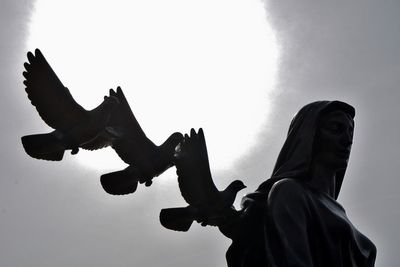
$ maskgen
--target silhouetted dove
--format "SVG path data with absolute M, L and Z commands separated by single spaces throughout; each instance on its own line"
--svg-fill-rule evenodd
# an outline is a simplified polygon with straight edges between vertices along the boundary
M 118 87 L 116 92 L 110 89 L 110 96 L 118 97 L 119 103 L 117 108 L 113 110 L 112 116 L 107 128 L 111 133 L 119 137 L 112 142 L 112 147 L 123 161 L 129 165 L 126 169 L 119 171 L 101 175 L 101 184 L 106 192 L 116 195 L 127 194 L 135 192 L 137 187 L 138 182 L 143 183 L 147 186 L 150 186 L 154 177 L 158 176 L 173 165 L 174 155 L 175 148 L 184 137 L 181 133 L 175 132 L 160 146 L 155 145 L 145 134 L 135 117 L 120 87 Z
M 246 187 L 241 180 L 234 180 L 225 190 L 219 192 L 213 181 L 210 170 L 206 145 L 203 130 L 201 129 L 196 133 L 192 128 L 190 136 L 186 135 L 184 139 L 177 148 L 175 164 L 177 169 L 179 188 L 184 199 L 190 206 L 179 208 L 170 208 L 161 210 L 160 215 L 160 221 L 163 226 L 169 229 L 179 231 L 188 231 L 194 219 L 204 225 L 217 225 L 225 211 L 230 211 L 237 194 L 240 190 Z
M 49 133 L 24 136 L 21 138 L 23 146 L 27 154 L 34 158 L 47 160 L 58 161 L 62 159 L 65 150 L 72 149 L 71 154 L 77 154 L 79 147 L 91 150 L 98 149 L 111 144 L 110 141 L 112 139 L 109 132 L 105 131 L 106 124 L 110 116 L 110 112 L 114 107 L 118 105 L 118 98 L 104 96 L 104 101 L 97 107 L 89 111 L 86 110 L 75 101 L 69 91 L 61 82 L 39 49 L 35 49 L 35 56 L 29 51 L 27 55 L 29 63 L 24 64 L 26 71 L 22 73 L 25 78 L 26 91 L 31 102 L 36 108 L 41 118 L 51 127 L 56 130 Z

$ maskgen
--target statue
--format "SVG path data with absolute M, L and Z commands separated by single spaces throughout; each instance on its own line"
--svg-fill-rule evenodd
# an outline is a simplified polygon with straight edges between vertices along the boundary
M 39 49 L 35 49 L 35 54 L 28 52 L 28 61 L 24 65 L 26 70 L 23 74 L 25 78 L 24 82 L 29 99 L 36 108 L 41 118 L 51 127 L 56 129 L 49 133 L 23 136 L 21 140 L 26 153 L 32 157 L 38 159 L 56 161 L 62 160 L 65 150 L 71 149 L 72 154 L 78 153 L 79 149 L 95 150 L 111 146 L 122 160 L 129 165 L 124 170 L 103 174 L 100 179 L 103 188 L 108 194 L 118 195 L 134 193 L 139 182 L 150 187 L 153 178 L 161 174 L 173 165 L 175 147 L 179 144 L 183 137 L 181 133 L 175 132 L 160 146 L 155 145 L 145 134 L 135 117 L 120 87 L 116 91 L 109 89 L 109 96 L 105 96 L 103 102 L 95 109 L 87 111 L 74 100 L 67 87 L 63 85 Z
M 23 146 L 28 155 L 34 158 L 53 161 L 58 161 L 62 160 L 65 150 L 71 150 L 71 154 L 77 154 L 80 147 L 86 149 L 93 150 L 101 148 L 106 145 L 103 139 L 110 134 L 105 131 L 105 127 L 110 117 L 110 112 L 114 109 L 118 102 L 118 98 L 105 96 L 103 102 L 97 107 L 89 111 L 86 110 L 74 100 L 67 87 L 63 85 L 39 49 L 36 49 L 35 54 L 28 52 L 27 56 L 29 61 L 24 64 L 26 71 L 22 72 L 25 78 L 24 82 L 28 96 L 33 106 L 35 106 L 40 116 L 54 131 L 49 133 L 29 135 L 21 138 Z
M 79 148 L 94 150 L 111 145 L 122 160 L 130 165 L 124 170 L 102 175 L 101 182 L 104 189 L 111 194 L 126 194 L 135 192 L 138 182 L 151 186 L 152 180 L 171 166 L 176 165 L 181 196 L 189 203 L 188 207 L 163 209 L 160 214 L 160 222 L 166 228 L 179 231 L 188 231 L 194 220 L 205 225 L 217 226 L 224 235 L 233 241 L 226 254 L 228 267 L 373 267 L 377 251 L 374 244 L 356 229 L 337 200 L 348 163 L 353 137 L 355 111 L 353 107 L 340 101 L 318 101 L 304 106 L 292 120 L 286 140 L 279 155 L 271 177 L 261 184 L 255 192 L 242 198 L 241 211 L 232 207 L 238 191 L 246 187 L 241 180 L 233 181 L 223 192 L 217 189 L 211 176 L 204 134 L 202 129 L 197 133 L 192 129 L 190 134 L 173 133 L 162 145 L 157 146 L 146 136 L 136 119 L 121 89 L 114 90 L 110 89 L 110 93 L 98 107 L 90 111 L 85 110 L 74 100 L 69 91 L 61 82 L 38 48 L 34 55 L 29 51 L 24 74 L 27 95 L 43 120 L 55 130 L 49 133 L 24 136 L 21 141 L 27 154 L 34 158 L 55 161 L 62 160 L 65 150 L 72 150 L 72 154 L 78 153 Z
M 225 216 L 225 212 L 230 210 L 235 200 L 237 193 L 246 187 L 241 180 L 236 180 L 232 182 L 222 191 L 218 190 L 213 181 L 210 169 L 206 144 L 203 131 L 200 127 L 198 133 L 191 129 L 190 137 L 186 134 L 183 141 L 176 147 L 175 161 L 175 165 L 177 169 L 179 188 L 182 196 L 190 206 L 179 208 L 170 208 L 161 210 L 160 217 L 160 221 L 163 226 L 169 229 L 179 231 L 188 231 L 194 220 L 200 223 L 204 226 L 209 225 L 217 226 L 220 220 Z
M 178 132 L 171 134 L 161 145 L 157 146 L 148 138 L 135 117 L 120 87 L 117 87 L 116 92 L 110 88 L 110 97 L 117 97 L 119 104 L 112 112 L 107 128 L 110 132 L 115 132 L 118 137 L 112 140 L 111 145 L 122 161 L 130 165 L 124 170 L 103 174 L 100 179 L 103 188 L 107 193 L 115 195 L 129 194 L 135 192 L 137 188 L 138 182 L 150 187 L 153 178 L 158 176 L 174 165 L 174 156 L 175 147 L 183 140 L 183 135 Z
M 237 211 L 232 207 L 222 212 L 217 222 L 212 223 L 218 226 L 221 232 L 233 241 L 226 254 L 228 267 L 253 267 L 264 266 L 287 267 L 292 266 L 345 267 L 367 267 L 374 266 L 376 251 L 374 244 L 354 227 L 348 218 L 343 207 L 336 201 L 340 190 L 348 162 L 353 136 L 355 110 L 351 105 L 337 101 L 319 101 L 307 105 L 300 110 L 291 122 L 287 138 L 279 155 L 271 178 L 262 183 L 255 192 L 244 197 L 242 201 L 242 209 Z M 177 164 L 178 176 L 181 168 Z M 175 221 L 175 228 L 181 225 Z

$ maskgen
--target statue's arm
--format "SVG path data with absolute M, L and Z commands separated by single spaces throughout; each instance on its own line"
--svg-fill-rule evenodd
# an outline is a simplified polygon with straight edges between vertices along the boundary
M 218 224 L 218 227 L 222 234 L 231 239 L 234 239 L 240 227 L 241 221 L 242 210 L 236 210 L 235 208 L 231 207 L 230 209 L 226 210 L 226 211 L 222 217 Z
M 267 204 L 268 208 L 269 231 L 275 231 L 268 242 L 272 250 L 273 257 L 278 257 L 277 262 L 286 262 L 286 266 L 290 267 L 294 266 L 299 267 L 312 267 L 313 265 L 311 249 L 310 250 L 308 227 L 310 217 L 308 204 L 304 189 L 302 185 L 288 179 L 276 183 L 272 188 L 269 195 Z
M 245 195 L 241 202 L 241 209 L 237 210 L 232 207 L 224 213 L 223 219 L 219 222 L 218 226 L 221 232 L 227 237 L 234 240 L 238 238 L 238 237 L 243 238 L 246 236 L 251 236 L 254 231 L 254 225 L 257 225 L 262 222 L 265 209 L 267 201 L 267 194 L 259 192 L 255 192 Z

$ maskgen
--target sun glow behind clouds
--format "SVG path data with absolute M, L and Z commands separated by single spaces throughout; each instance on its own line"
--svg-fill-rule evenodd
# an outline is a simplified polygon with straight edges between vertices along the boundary
M 31 22 L 28 49 L 40 48 L 65 86 L 69 88 L 76 101 L 87 109 L 97 106 L 109 89 L 121 85 L 137 118 L 150 139 L 159 145 L 174 131 L 188 132 L 190 128 L 204 127 L 212 167 L 220 169 L 229 168 L 233 162 L 248 151 L 255 143 L 255 138 L 267 116 L 270 106 L 269 92 L 273 90 L 278 58 L 278 50 L 273 33 L 267 22 L 263 3 L 258 0 L 212 0 L 194 1 L 190 0 L 116 1 L 66 1 L 38 0 Z M 101 170 L 119 168 L 122 164 L 117 155 L 108 150 L 100 152 L 81 152 L 77 156 L 80 163 Z

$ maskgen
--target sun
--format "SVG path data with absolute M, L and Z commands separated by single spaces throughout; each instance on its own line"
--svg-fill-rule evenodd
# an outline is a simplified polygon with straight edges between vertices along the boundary
M 261 127 L 267 119 L 271 106 L 271 93 L 274 89 L 279 53 L 274 33 L 266 18 L 265 9 L 261 0 L 213 0 L 193 1 L 189 0 L 117 1 L 63 1 L 37 0 L 30 24 L 27 50 L 39 47 L 63 83 L 67 86 L 78 103 L 87 109 L 97 106 L 110 88 L 121 86 L 139 122 L 149 138 L 160 145 L 174 131 L 189 132 L 190 128 L 204 128 L 212 168 L 219 169 L 230 168 L 232 164 L 256 144 Z M 124 165 L 111 148 L 100 152 L 80 152 L 75 157 L 80 164 L 100 170 L 120 169 Z

